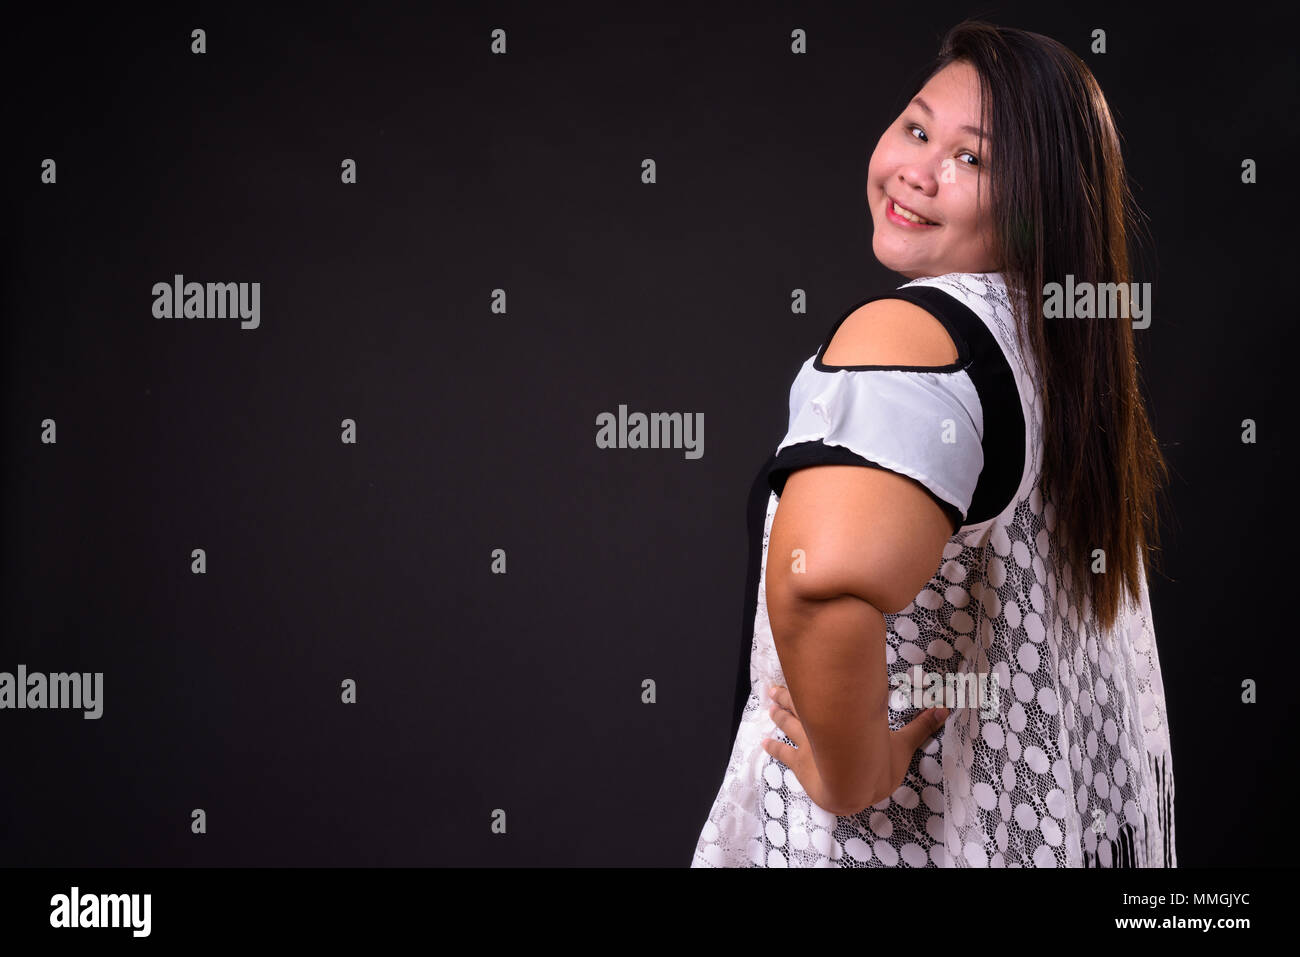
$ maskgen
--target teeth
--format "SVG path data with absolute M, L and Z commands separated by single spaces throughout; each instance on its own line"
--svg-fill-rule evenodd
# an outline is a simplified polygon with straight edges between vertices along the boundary
M 893 210 L 899 215 L 911 221 L 922 224 L 933 225 L 933 223 L 920 217 L 917 215 L 901 207 L 896 202 L 892 202 Z

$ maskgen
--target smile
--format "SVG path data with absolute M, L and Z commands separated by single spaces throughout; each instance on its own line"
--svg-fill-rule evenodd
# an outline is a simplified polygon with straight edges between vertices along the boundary
M 931 228 L 940 224 L 925 219 L 918 214 L 902 206 L 886 195 L 886 215 L 889 220 L 897 224 L 915 228 Z

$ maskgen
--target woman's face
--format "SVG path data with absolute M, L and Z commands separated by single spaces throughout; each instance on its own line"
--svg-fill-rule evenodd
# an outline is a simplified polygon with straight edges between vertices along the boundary
M 966 127 L 980 127 L 978 74 L 968 63 L 952 62 L 930 79 L 878 142 L 869 162 L 867 193 L 874 224 L 873 253 L 884 266 L 910 279 L 937 276 L 952 272 L 996 272 L 998 268 L 989 207 L 989 143 Z M 935 225 L 917 225 L 892 210 L 894 201 Z M 983 223 L 976 227 L 977 183 L 983 208 Z

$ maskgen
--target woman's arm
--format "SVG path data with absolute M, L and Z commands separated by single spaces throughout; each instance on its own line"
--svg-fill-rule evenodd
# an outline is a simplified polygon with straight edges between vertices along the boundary
M 824 600 L 804 600 L 792 591 L 769 592 L 769 617 L 790 696 L 813 755 L 816 772 L 814 782 L 801 781 L 816 803 L 838 816 L 849 816 L 882 799 L 891 789 L 887 683 L 884 656 L 884 621 L 879 611 L 853 595 Z M 809 790 L 819 779 L 821 794 Z
M 855 466 L 828 465 L 801 469 L 789 477 L 772 523 L 766 579 L 768 617 L 786 684 L 810 744 L 831 813 L 851 815 L 891 794 L 906 768 L 895 768 L 889 724 L 884 612 L 896 613 L 916 596 L 938 569 L 952 526 L 928 494 L 909 479 L 884 470 Z
M 773 521 L 766 569 L 766 599 L 775 646 L 832 813 L 854 813 L 888 796 L 901 780 L 912 751 L 892 746 L 889 726 L 884 614 L 900 612 L 924 588 L 941 564 L 943 550 L 954 532 L 948 519 L 928 491 L 917 481 L 892 471 L 858 465 L 818 465 L 794 471 L 786 481 Z M 823 357 L 837 365 L 941 366 L 951 362 L 957 350 L 941 323 L 918 306 L 901 300 L 877 300 L 866 305 L 839 326 Z M 910 731 L 892 740 L 897 745 L 911 744 L 928 722 L 909 724 Z M 945 425 L 940 414 L 932 425 L 938 436 Z

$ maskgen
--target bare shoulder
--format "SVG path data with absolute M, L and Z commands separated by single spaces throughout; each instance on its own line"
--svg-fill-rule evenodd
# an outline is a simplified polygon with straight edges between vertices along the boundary
M 880 365 L 946 366 L 958 360 L 958 351 L 949 333 L 940 321 L 920 306 L 901 299 L 878 299 L 857 309 L 840 324 L 822 357 L 822 363 L 831 366 Z

